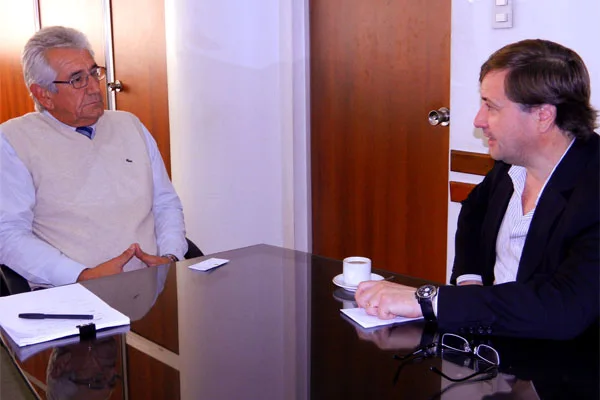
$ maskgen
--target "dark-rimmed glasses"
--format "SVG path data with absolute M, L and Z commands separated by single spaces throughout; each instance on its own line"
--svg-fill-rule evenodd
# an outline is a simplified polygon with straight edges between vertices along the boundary
M 472 348 L 468 340 L 459 335 L 448 333 L 442 335 L 440 344 L 443 352 L 447 350 L 475 355 L 476 356 L 487 364 L 484 368 L 475 368 L 475 372 L 472 374 L 462 378 L 451 378 L 435 367 L 430 367 L 430 370 L 440 375 L 446 379 L 453 382 L 461 382 L 466 381 L 478 375 L 491 375 L 488 379 L 493 377 L 497 374 L 497 370 L 500 363 L 500 358 L 498 352 L 491 346 L 484 344 L 480 344 Z
M 500 358 L 498 352 L 491 346 L 484 344 L 480 344 L 472 348 L 468 340 L 461 336 L 450 333 L 444 333 L 441 339 L 441 343 L 442 350 L 447 349 L 460 352 L 473 354 L 490 364 L 498 366 L 500 363 Z
M 58 84 L 69 84 L 75 89 L 81 89 L 87 87 L 89 80 L 90 76 L 99 81 L 106 77 L 106 67 L 96 66 L 91 68 L 89 72 L 90 73 L 80 72 L 74 75 L 70 80 L 66 81 L 60 81 L 56 80 L 51 83 Z

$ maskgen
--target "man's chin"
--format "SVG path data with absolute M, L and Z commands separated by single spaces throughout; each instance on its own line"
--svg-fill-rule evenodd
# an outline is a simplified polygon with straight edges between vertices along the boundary
M 496 148 L 490 147 L 489 149 L 489 153 L 490 157 L 496 161 L 500 161 L 502 160 L 502 156 L 501 155 L 497 150 Z
M 103 106 L 98 106 L 96 107 L 90 107 L 86 109 L 84 115 L 82 115 L 82 119 L 86 119 L 93 120 L 97 121 L 104 113 L 104 111 L 105 111 Z

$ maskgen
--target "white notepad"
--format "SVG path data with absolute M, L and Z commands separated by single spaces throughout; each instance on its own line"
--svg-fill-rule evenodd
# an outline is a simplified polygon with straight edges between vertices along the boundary
M 10 347 L 10 351 L 22 362 L 34 355 L 49 348 L 62 347 L 80 342 L 80 336 L 69 336 L 69 337 L 52 340 L 45 342 L 19 347 L 12 341 L 10 337 L 5 338 L 6 344 Z M 107 337 L 126 333 L 130 331 L 130 325 L 123 325 L 98 331 L 95 338 L 96 340 Z
M 363 308 L 351 308 L 347 309 L 341 309 L 340 311 L 347 316 L 364 328 L 370 328 L 380 326 L 391 325 L 396 324 L 403 323 L 416 320 L 422 320 L 424 317 L 412 318 L 407 318 L 398 316 L 392 319 L 386 320 L 379 319 L 378 317 L 367 314 Z
M 0 298 L 0 325 L 16 345 L 24 346 L 79 334 L 79 325 L 94 323 L 97 331 L 102 329 L 129 324 L 131 320 L 120 312 L 111 307 L 102 300 L 80 284 L 63 286 L 28 292 Z M 17 316 L 21 313 L 70 314 L 90 314 L 95 317 L 90 320 L 52 319 L 22 319 Z

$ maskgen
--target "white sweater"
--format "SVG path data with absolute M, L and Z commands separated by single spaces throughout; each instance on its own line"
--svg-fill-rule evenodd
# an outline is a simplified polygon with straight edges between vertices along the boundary
M 114 111 L 106 111 L 96 125 L 96 131 L 93 141 L 41 113 L 30 113 L 2 124 L 3 133 L 31 174 L 36 192 L 36 203 L 34 209 L 33 233 L 75 261 L 92 268 L 120 254 L 131 244 L 137 242 L 148 254 L 156 254 L 157 250 L 152 209 L 153 201 L 153 182 L 151 165 L 141 123 L 136 117 L 129 113 Z M 125 270 L 135 269 L 144 265 L 135 257 L 126 265 Z

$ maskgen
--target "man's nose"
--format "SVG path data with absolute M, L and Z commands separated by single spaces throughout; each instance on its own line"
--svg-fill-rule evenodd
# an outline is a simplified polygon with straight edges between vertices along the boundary
M 89 94 L 94 94 L 100 92 L 100 81 L 94 77 L 90 75 L 89 77 L 88 75 L 88 84 L 86 88 L 86 92 Z
M 487 116 L 483 106 L 481 106 L 476 115 L 474 119 L 473 123 L 476 128 L 483 128 L 487 126 Z

